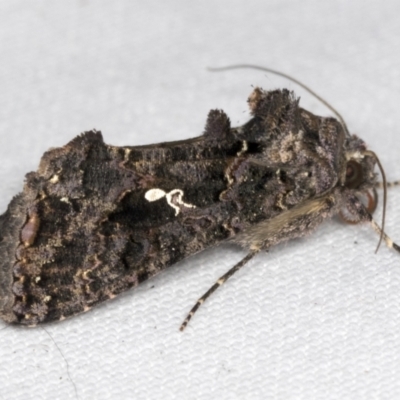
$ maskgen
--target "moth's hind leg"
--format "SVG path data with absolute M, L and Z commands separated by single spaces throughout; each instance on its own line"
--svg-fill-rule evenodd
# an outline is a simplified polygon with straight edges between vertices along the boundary
M 198 309 L 206 300 L 213 293 L 223 284 L 236 272 L 242 267 L 250 260 L 260 251 L 256 250 L 251 252 L 244 258 L 226 273 L 218 279 L 216 283 L 205 293 L 198 300 L 189 313 L 180 327 L 180 330 L 183 331 L 195 313 Z

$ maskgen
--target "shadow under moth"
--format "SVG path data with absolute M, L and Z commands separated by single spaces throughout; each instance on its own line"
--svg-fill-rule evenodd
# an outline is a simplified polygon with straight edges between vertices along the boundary
M 182 331 L 193 314 L 209 295 L 260 251 L 265 251 L 278 243 L 310 234 L 323 220 L 338 215 L 349 223 L 369 223 L 390 248 L 400 249 L 384 232 L 384 216 L 381 227 L 371 218 L 377 202 L 377 188 L 384 188 L 384 206 L 386 202 L 386 184 L 383 170 L 377 157 L 358 136 L 350 134 L 341 116 L 334 110 L 338 118 L 316 116 L 299 106 L 299 99 L 287 89 L 266 91 L 256 87 L 248 99 L 252 118 L 242 126 L 232 128 L 228 116 L 221 110 L 210 110 L 203 135 L 187 140 L 140 146 L 115 147 L 104 143 L 101 133 L 94 130 L 83 133 L 62 147 L 48 150 L 42 157 L 38 170 L 27 174 L 23 192 L 14 197 L 0 220 L 0 317 L 7 322 L 30 326 L 63 319 L 80 313 L 137 285 L 177 262 L 207 248 L 229 240 L 248 250 L 248 255 L 217 281 L 198 301 L 181 326 Z M 381 169 L 383 184 L 377 181 L 376 165 Z

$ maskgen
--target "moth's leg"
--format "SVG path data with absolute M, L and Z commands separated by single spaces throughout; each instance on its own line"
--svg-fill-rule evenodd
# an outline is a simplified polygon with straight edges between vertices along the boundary
M 216 283 L 201 297 L 198 300 L 187 316 L 184 321 L 180 327 L 180 330 L 183 331 L 195 313 L 198 309 L 215 290 L 219 288 L 223 284 L 236 272 L 242 267 L 257 254 L 260 250 L 256 250 L 251 252 L 244 258 L 226 273 L 218 279 Z
M 383 232 L 383 234 L 382 236 L 388 248 L 392 248 L 398 252 L 400 252 L 400 246 L 394 242 Z M 382 231 L 378 224 L 372 219 L 371 222 L 371 224 L 374 230 L 380 235 L 382 234 Z
M 387 187 L 388 188 L 392 188 L 398 186 L 400 186 L 400 180 L 396 181 L 388 182 L 386 183 Z M 375 184 L 375 188 L 382 189 L 383 189 L 383 184 L 382 182 L 378 182 Z
M 374 230 L 380 235 L 385 242 L 388 248 L 392 248 L 398 252 L 400 252 L 400 246 L 391 240 L 389 236 L 386 235 L 379 226 L 373 219 L 371 215 L 365 207 L 358 198 L 354 196 L 350 196 L 346 205 L 346 208 L 350 214 L 357 218 L 356 223 L 369 222 Z

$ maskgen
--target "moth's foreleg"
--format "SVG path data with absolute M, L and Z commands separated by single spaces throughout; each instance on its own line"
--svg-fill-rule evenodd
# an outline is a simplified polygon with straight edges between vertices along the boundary
M 371 224 L 374 230 L 380 235 L 382 235 L 382 237 L 384 241 L 388 248 L 392 249 L 392 248 L 398 252 L 400 252 L 400 246 L 391 240 L 389 236 L 385 235 L 387 234 L 383 232 L 382 231 L 378 224 L 372 219 L 371 222 Z
M 387 182 L 386 185 L 387 188 L 392 188 L 398 186 L 400 186 L 400 180 L 396 180 L 398 181 Z M 378 182 L 375 184 L 375 188 L 379 189 L 383 189 L 384 187 L 384 186 L 383 182 Z
M 367 222 L 371 224 L 372 228 L 378 233 L 387 246 L 388 248 L 392 248 L 400 253 L 400 246 L 393 242 L 386 234 L 382 229 L 373 219 L 371 215 L 366 208 L 361 202 L 361 201 L 354 196 L 351 197 L 349 197 L 349 201 L 347 203 L 347 211 L 355 218 L 352 223 L 363 223 Z
M 195 313 L 198 309 L 206 300 L 216 290 L 223 284 L 236 272 L 242 267 L 257 254 L 260 250 L 256 250 L 251 252 L 244 258 L 226 273 L 218 279 L 216 283 L 201 297 L 199 299 L 189 313 L 180 327 L 180 330 L 183 331 Z

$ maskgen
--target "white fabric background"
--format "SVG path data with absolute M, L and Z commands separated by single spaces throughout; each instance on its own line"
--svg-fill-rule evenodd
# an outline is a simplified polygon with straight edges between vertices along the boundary
M 50 147 L 62 146 L 79 133 L 94 128 L 102 130 L 106 142 L 116 145 L 149 143 L 187 138 L 201 134 L 209 108 L 223 108 L 236 126 L 248 118 L 246 99 L 254 86 L 291 88 L 302 96 L 302 106 L 318 114 L 330 115 L 322 105 L 291 83 L 269 74 L 246 70 L 216 74 L 207 72 L 205 67 L 247 62 L 267 66 L 291 74 L 309 85 L 341 111 L 351 131 L 358 133 L 380 155 L 389 179 L 399 178 L 400 30 L 400 3 L 395 0 L 320 1 L 316 0 L 143 1 L 73 0 L 0 1 L 0 209 L 2 213 L 13 195 L 20 191 L 25 173 L 36 169 L 42 153 Z M 280 246 L 250 262 L 201 308 L 184 333 L 178 331 L 181 322 L 198 297 L 247 252 L 229 245 L 210 250 L 183 262 L 136 289 L 84 315 L 45 327 L 54 340 L 41 328 L 23 329 L 0 322 L 0 399 L 286 399 L 400 399 L 400 255 L 383 247 L 374 255 L 378 237 L 367 227 L 343 225 L 334 220 L 324 224 L 313 236 Z M 386 232 L 400 242 L 400 188 L 390 191 Z

